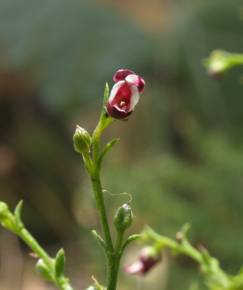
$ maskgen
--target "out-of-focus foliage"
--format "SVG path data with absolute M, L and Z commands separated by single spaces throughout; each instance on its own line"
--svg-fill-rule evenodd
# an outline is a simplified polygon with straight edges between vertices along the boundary
M 151 53 L 152 43 L 150 38 L 124 21 L 120 15 L 102 7 L 95 7 L 85 1 L 73 0 L 69 1 L 61 0 L 47 1 L 25 0 L 20 2 L 16 0 L 3 0 L 0 4 L 0 13 L 1 23 L 0 34 L 3 54 L 9 66 L 17 69 L 30 71 L 45 98 L 46 102 L 56 110 L 64 110 L 65 106 L 72 107 L 72 114 L 76 106 L 81 106 L 85 101 L 90 103 L 90 98 L 97 100 L 98 93 L 102 92 L 102 87 L 108 76 L 112 75 L 115 69 L 124 66 L 141 67 L 148 62 L 149 53 Z

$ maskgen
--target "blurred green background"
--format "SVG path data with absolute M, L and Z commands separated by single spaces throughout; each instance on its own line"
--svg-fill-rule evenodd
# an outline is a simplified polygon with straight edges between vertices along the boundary
M 105 188 L 112 193 L 127 192 L 132 193 L 135 219 L 131 232 L 140 232 L 147 223 L 159 232 L 173 237 L 182 224 L 189 221 L 192 225 L 191 238 L 194 244 L 202 244 L 221 260 L 223 267 L 231 273 L 237 272 L 243 263 L 243 127 L 242 70 L 234 69 L 221 81 L 210 79 L 202 65 L 202 60 L 215 48 L 242 53 L 243 41 L 243 1 L 205 0 L 131 0 L 116 1 L 52 0 L 0 0 L 0 198 L 12 207 L 21 199 L 25 200 L 24 217 L 26 225 L 51 254 L 63 245 L 68 256 L 67 271 L 76 289 L 83 289 L 91 283 L 91 273 L 102 281 L 104 274 L 103 255 L 90 234 L 90 229 L 99 226 L 89 183 L 80 158 L 74 151 L 72 145 L 72 136 L 76 123 L 91 131 L 96 124 L 101 106 L 104 85 L 107 80 L 112 87 L 112 75 L 119 68 L 128 67 L 144 77 L 148 86 L 129 122 L 116 122 L 106 131 L 105 140 L 119 136 L 122 140 L 113 150 L 105 162 L 103 174 Z M 39 278 L 34 269 L 35 260 L 28 255 L 29 250 L 12 235 L 1 229 L 0 234 L 0 290 L 35 290 L 54 289 Z M 195 266 L 190 260 L 180 258 L 176 260 L 166 255 L 161 266 L 141 281 L 121 273 L 119 289 L 131 289 L 178 290 L 204 288 Z M 105 196 L 111 218 L 117 206 L 126 201 L 126 197 L 113 197 L 108 192 Z M 136 251 L 136 246 L 128 250 L 122 264 L 132 260 Z

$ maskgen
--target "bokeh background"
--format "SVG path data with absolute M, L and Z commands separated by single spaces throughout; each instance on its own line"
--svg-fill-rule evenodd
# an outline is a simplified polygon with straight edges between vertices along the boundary
M 103 0 L 41 0 L 0 0 L 0 199 L 8 203 L 12 209 L 20 199 L 24 199 L 24 218 L 26 225 L 51 254 L 63 245 L 67 254 L 67 273 L 76 289 L 83 289 L 91 283 L 91 273 L 103 282 L 104 274 L 103 255 L 90 234 L 90 229 L 97 227 L 98 223 L 88 179 L 83 167 L 81 158 L 73 151 L 72 136 L 76 123 L 91 131 L 96 124 L 101 106 L 104 85 L 107 80 L 112 86 L 112 75 L 119 68 L 128 67 L 143 76 L 148 85 L 135 112 L 127 123 L 118 121 L 107 130 L 104 139 L 120 137 L 121 141 L 109 155 L 104 165 L 103 176 L 105 188 L 111 193 L 127 192 L 132 193 L 135 219 L 131 232 L 140 232 L 147 223 L 159 232 L 172 237 L 186 221 L 192 224 L 191 239 L 195 244 L 202 244 L 221 260 L 223 268 L 233 274 L 243 265 L 243 129 L 242 69 L 234 69 L 222 80 L 212 80 L 206 73 L 202 63 L 212 49 L 218 48 L 242 53 L 243 41 L 243 1 L 207 0 L 125 0 L 121 1 Z M 29 250 L 10 233 L 0 230 L 0 290 L 42 290 L 55 288 L 41 280 L 34 270 L 35 259 L 29 255 Z M 175 259 L 166 254 L 161 265 L 144 279 L 136 279 L 121 272 L 119 289 L 146 289 L 163 290 L 204 289 L 196 267 L 190 260 L 183 258 Z M 115 208 L 126 200 L 125 196 L 115 197 L 107 193 L 105 197 L 111 218 Z M 121 264 L 132 260 L 138 249 L 139 245 L 129 249 Z

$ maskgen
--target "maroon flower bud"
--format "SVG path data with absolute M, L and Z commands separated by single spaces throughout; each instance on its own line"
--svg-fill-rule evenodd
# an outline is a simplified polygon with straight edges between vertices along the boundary
M 133 263 L 132 264 L 125 267 L 125 271 L 130 274 L 133 275 L 144 275 L 152 269 L 161 259 L 161 255 L 157 250 L 152 247 L 148 246 L 150 247 L 145 247 L 141 252 L 139 258 Z
M 113 79 L 116 83 L 111 90 L 110 95 L 108 101 L 106 105 L 106 110 L 109 115 L 114 118 L 119 119 L 124 119 L 128 117 L 133 111 L 140 98 L 140 94 L 144 90 L 145 82 L 142 77 L 139 76 L 130 70 L 126 69 L 121 69 L 116 72 Z
M 128 69 L 120 69 L 114 74 L 113 79 L 114 82 L 118 82 L 122 80 L 125 80 L 126 77 L 131 74 L 135 74 L 134 72 Z

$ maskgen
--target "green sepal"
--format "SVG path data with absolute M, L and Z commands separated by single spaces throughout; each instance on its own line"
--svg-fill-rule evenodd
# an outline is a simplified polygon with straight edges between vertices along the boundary
M 65 260 L 65 253 L 63 249 L 60 249 L 57 254 L 55 258 L 55 275 L 57 279 L 58 279 L 64 276 Z

